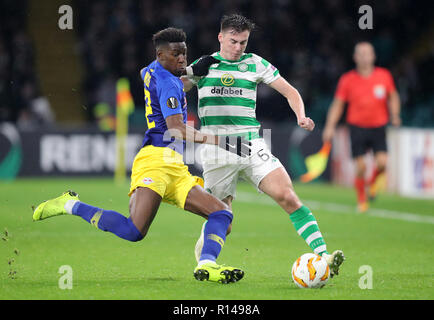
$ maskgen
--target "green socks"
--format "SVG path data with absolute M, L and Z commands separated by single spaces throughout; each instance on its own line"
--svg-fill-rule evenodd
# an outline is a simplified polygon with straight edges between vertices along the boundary
M 327 253 L 326 245 L 318 226 L 317 222 L 311 211 L 304 205 L 298 209 L 291 214 L 290 213 L 290 218 L 297 232 L 306 242 L 315 253 L 321 256 L 323 253 Z

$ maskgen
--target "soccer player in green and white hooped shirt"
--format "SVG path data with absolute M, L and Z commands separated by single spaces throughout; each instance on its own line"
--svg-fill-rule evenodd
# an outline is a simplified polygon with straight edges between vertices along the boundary
M 252 141 L 252 155 L 244 159 L 214 146 L 205 146 L 201 153 L 205 186 L 206 190 L 230 206 L 235 196 L 236 185 L 239 177 L 252 183 L 260 192 L 264 192 L 277 202 L 288 214 L 296 230 L 314 252 L 325 258 L 329 265 L 332 276 L 337 274 L 344 259 L 343 251 L 337 250 L 329 254 L 317 222 L 310 209 L 303 205 L 294 190 L 290 177 L 278 159 L 273 156 L 265 142 L 259 135 L 260 124 L 256 119 L 256 90 L 259 83 L 263 82 L 283 95 L 296 115 L 298 126 L 311 132 L 316 124 L 305 113 L 304 103 L 298 91 L 287 82 L 273 65 L 256 54 L 244 52 L 254 25 L 250 20 L 241 15 L 233 14 L 222 18 L 218 39 L 220 43 L 220 51 L 212 54 L 217 62 L 210 66 L 208 75 L 200 78 L 190 75 L 187 67 L 187 75 L 182 78 L 186 92 L 196 85 L 198 89 L 198 115 L 201 121 L 201 131 L 221 135 L 241 136 Z M 207 258 L 201 256 L 205 223 L 196 245 L 195 254 L 198 262 Z M 228 234 L 232 231 L 229 225 Z

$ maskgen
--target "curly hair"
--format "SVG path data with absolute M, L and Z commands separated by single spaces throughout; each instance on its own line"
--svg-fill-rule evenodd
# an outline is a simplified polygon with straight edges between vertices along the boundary
M 152 40 L 155 48 L 159 47 L 160 45 L 164 45 L 169 43 L 178 42 L 185 42 L 187 37 L 185 32 L 181 29 L 170 27 L 159 31 L 153 35 Z

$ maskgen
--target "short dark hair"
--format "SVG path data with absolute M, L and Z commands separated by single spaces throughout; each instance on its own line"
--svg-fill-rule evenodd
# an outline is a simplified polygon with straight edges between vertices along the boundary
M 239 14 L 233 14 L 229 15 L 224 15 L 221 20 L 221 31 L 226 31 L 232 28 L 235 32 L 240 33 L 246 30 L 250 32 L 255 28 L 255 24 L 252 21 L 245 17 Z
M 162 30 L 154 34 L 152 38 L 155 49 L 156 48 L 162 45 L 175 42 L 185 42 L 187 37 L 185 32 L 181 29 L 170 27 L 167 28 Z

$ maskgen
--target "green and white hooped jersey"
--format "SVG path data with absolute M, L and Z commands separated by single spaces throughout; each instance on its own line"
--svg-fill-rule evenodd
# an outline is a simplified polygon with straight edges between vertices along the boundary
M 208 75 L 204 77 L 191 77 L 188 79 L 198 86 L 198 115 L 201 121 L 201 131 L 221 135 L 242 135 L 249 140 L 254 139 L 259 137 L 260 124 L 256 118 L 256 109 L 257 85 L 262 82 L 268 84 L 274 81 L 280 77 L 279 71 L 274 66 L 264 59 L 257 55 L 252 53 L 246 53 L 237 61 L 225 60 L 218 52 L 211 55 L 222 62 L 210 66 Z

